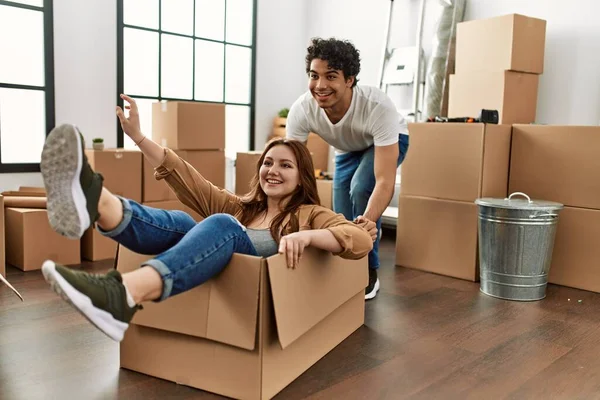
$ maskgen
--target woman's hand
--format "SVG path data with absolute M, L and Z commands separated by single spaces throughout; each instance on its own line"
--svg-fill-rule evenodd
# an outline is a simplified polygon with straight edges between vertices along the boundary
M 370 235 L 373 241 L 377 240 L 378 232 L 377 227 L 375 222 L 372 221 L 361 215 L 354 220 L 354 223 L 366 230 Z
M 288 268 L 296 268 L 300 262 L 304 249 L 310 245 L 311 241 L 311 231 L 300 231 L 285 236 L 281 238 L 279 246 L 279 254 L 286 254 L 287 264 Z
M 116 108 L 116 114 L 119 119 L 121 126 L 123 130 L 135 143 L 139 143 L 144 137 L 141 131 L 140 124 L 138 108 L 135 100 L 128 96 L 121 93 L 120 97 L 129 104 L 125 105 L 125 109 L 129 110 L 129 118 L 125 117 L 124 111 L 118 105 Z

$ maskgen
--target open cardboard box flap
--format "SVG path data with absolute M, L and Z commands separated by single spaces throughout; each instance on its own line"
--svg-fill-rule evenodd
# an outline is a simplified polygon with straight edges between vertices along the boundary
M 312 248 L 304 251 L 300 265 L 294 270 L 287 268 L 285 255 L 276 255 L 267 259 L 270 283 L 274 306 L 278 336 L 281 347 L 284 349 L 325 318 L 339 307 L 366 287 L 368 283 L 368 270 L 366 257 L 360 260 L 349 260 L 334 256 L 327 252 Z
M 144 302 L 144 309 L 133 317 L 132 323 L 139 325 L 200 337 L 251 350 L 255 349 L 260 275 L 260 269 L 264 259 L 256 257 L 235 254 L 226 269 L 216 277 L 193 289 L 162 302 Z M 133 271 L 146 261 L 153 257 L 149 255 L 141 255 L 119 245 L 116 262 L 117 269 L 122 273 Z M 190 309 L 189 304 L 194 304 L 196 308 Z
M 269 276 L 280 346 L 285 348 L 366 287 L 368 282 L 368 271 L 366 257 L 361 260 L 346 260 L 316 249 L 307 249 L 299 266 L 294 270 L 287 268 L 285 256 L 276 255 L 266 259 L 258 257 L 235 254 L 223 272 L 200 286 L 162 302 L 149 302 L 144 304 L 144 310 L 138 312 L 132 320 L 133 324 L 204 338 L 254 351 L 257 341 L 257 334 L 261 269 L 266 267 Z M 137 254 L 119 245 L 116 263 L 117 269 L 122 273 L 134 270 L 153 256 Z

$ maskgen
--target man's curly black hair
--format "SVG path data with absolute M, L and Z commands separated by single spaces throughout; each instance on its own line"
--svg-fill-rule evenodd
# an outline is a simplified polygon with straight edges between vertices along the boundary
M 306 62 L 306 73 L 310 73 L 310 65 L 313 59 L 317 58 L 328 62 L 329 67 L 336 70 L 342 70 L 344 74 L 344 78 L 355 77 L 354 82 L 352 87 L 356 86 L 358 80 L 356 77 L 360 71 L 360 59 L 359 52 L 350 41 L 340 40 L 334 38 L 324 39 L 316 37 L 312 39 L 311 44 L 307 49 Z

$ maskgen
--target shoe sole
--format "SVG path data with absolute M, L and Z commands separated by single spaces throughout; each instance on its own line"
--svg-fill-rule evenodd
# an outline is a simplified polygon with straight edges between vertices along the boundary
M 94 306 L 90 298 L 76 289 L 57 272 L 55 263 L 49 260 L 44 262 L 42 269 L 43 276 L 55 292 L 78 311 L 96 327 L 110 338 L 118 342 L 122 341 L 125 332 L 130 325 L 115 319 L 110 313 Z
M 47 194 L 47 208 L 50 225 L 56 232 L 70 239 L 78 239 L 82 237 L 84 232 L 90 225 L 90 220 L 87 210 L 87 201 L 80 183 L 80 177 L 83 156 L 80 136 L 74 126 L 68 125 L 61 125 L 53 130 L 46 139 L 42 153 L 40 166 Z
M 369 300 L 375 298 L 380 288 L 380 283 L 378 278 L 374 285 L 374 287 L 372 291 L 365 295 L 365 300 Z

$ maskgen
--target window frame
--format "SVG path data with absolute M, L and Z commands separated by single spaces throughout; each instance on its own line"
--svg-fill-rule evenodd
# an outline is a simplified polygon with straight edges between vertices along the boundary
M 192 35 L 182 34 L 161 30 L 162 0 L 158 0 L 158 13 L 159 25 L 158 29 L 156 29 L 124 24 L 124 0 L 117 0 L 117 88 L 116 99 L 119 106 L 124 107 L 124 102 L 119 95 L 124 92 L 124 28 L 130 28 L 159 34 L 158 47 L 158 96 L 147 96 L 124 93 L 137 99 L 157 99 L 157 101 L 184 101 L 243 106 L 248 107 L 250 115 L 249 120 L 249 151 L 255 150 L 255 102 L 256 92 L 255 88 L 256 70 L 257 9 L 257 0 L 253 0 L 252 11 L 252 45 L 242 45 L 226 41 L 225 35 L 222 41 L 195 35 L 195 21 L 196 0 L 193 0 L 194 8 L 194 30 Z M 199 39 L 220 44 L 251 48 L 250 95 L 249 104 L 227 102 L 225 95 L 225 77 L 227 65 L 225 61 L 223 68 L 223 101 L 212 101 L 166 97 L 161 96 L 162 70 L 161 58 L 162 44 L 161 35 L 162 33 L 194 40 L 193 50 L 192 85 L 192 93 L 195 93 L 195 40 Z M 117 119 L 117 147 L 122 148 L 124 144 L 124 133 Z M 224 29 L 226 33 L 227 0 L 225 0 L 225 14 Z
M 0 82 L 0 88 L 18 89 L 44 91 L 45 95 L 45 111 L 46 127 L 45 138 L 55 126 L 55 92 L 54 69 L 54 46 L 53 23 L 53 0 L 44 0 L 42 7 L 0 0 L 0 5 L 43 12 L 44 52 L 44 75 L 45 79 L 44 86 L 36 86 L 16 84 L 9 84 Z M 0 173 L 19 173 L 40 172 L 40 163 L 3 163 L 0 151 Z M 2 132 L 0 132 L 0 148 L 1 146 L 1 136 Z

